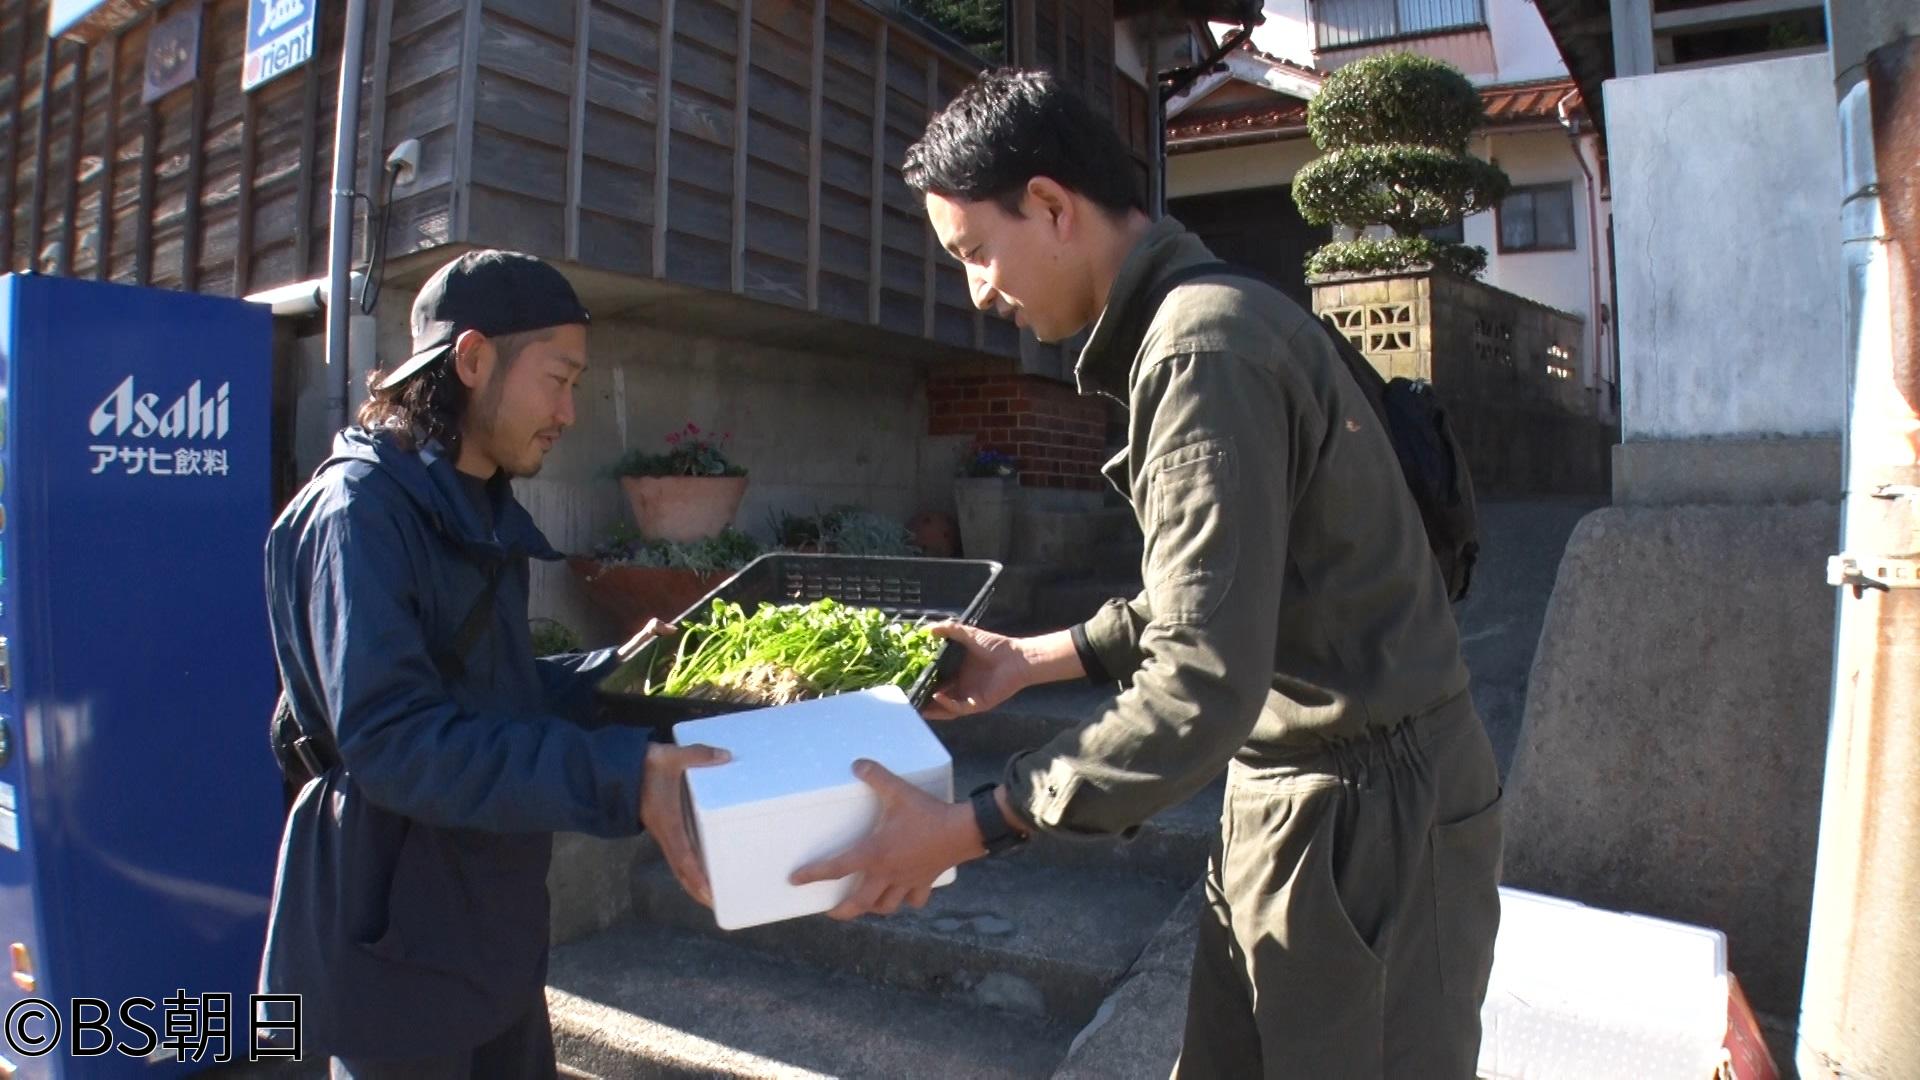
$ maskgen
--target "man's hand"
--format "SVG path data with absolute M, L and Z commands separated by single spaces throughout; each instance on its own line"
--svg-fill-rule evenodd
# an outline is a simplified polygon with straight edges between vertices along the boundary
M 684 777 L 688 769 L 725 764 L 731 757 L 726 751 L 702 745 L 680 746 L 655 742 L 649 746 L 644 765 L 641 796 L 640 821 L 643 828 L 654 836 L 678 882 L 688 894 L 705 906 L 712 907 L 711 893 L 690 835 L 690 824 L 684 812 Z
M 617 658 L 623 663 L 627 662 L 659 638 L 671 636 L 678 632 L 678 625 L 656 619 L 649 619 L 642 629 L 616 650 Z
M 854 774 L 872 788 L 882 803 L 876 828 L 856 846 L 841 854 L 800 868 L 790 879 L 795 886 L 859 875 L 853 892 L 827 915 L 838 920 L 849 920 L 868 913 L 892 915 L 904 904 L 916 908 L 924 907 L 931 894 L 934 880 L 958 863 L 985 855 L 968 803 L 945 804 L 873 761 L 856 761 Z
M 1027 687 L 1045 683 L 1085 677 L 1085 670 L 1066 630 L 1028 638 L 1012 638 L 953 621 L 930 626 L 930 632 L 963 649 L 961 665 L 953 676 L 936 687 L 922 711 L 925 718 L 939 722 L 993 709 Z
M 922 711 L 928 720 L 948 720 L 981 712 L 996 707 L 1030 684 L 1031 664 L 1016 639 L 957 622 L 947 622 L 930 627 L 930 633 L 950 641 L 963 650 L 961 663 L 953 676 L 936 687 Z

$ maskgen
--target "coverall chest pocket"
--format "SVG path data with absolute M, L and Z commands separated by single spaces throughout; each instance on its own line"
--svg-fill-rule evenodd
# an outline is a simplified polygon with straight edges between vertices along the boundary
M 1208 620 L 1232 586 L 1239 552 L 1237 527 L 1238 469 L 1231 439 L 1208 439 L 1163 454 L 1147 469 L 1148 507 L 1146 530 L 1148 592 L 1156 621 L 1190 626 Z

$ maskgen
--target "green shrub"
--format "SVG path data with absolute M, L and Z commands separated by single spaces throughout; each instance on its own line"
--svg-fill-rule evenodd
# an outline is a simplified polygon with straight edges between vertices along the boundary
M 1467 139 L 1485 121 L 1484 104 L 1477 90 L 1456 68 L 1440 60 L 1407 52 L 1369 57 L 1341 68 L 1329 75 L 1308 108 L 1308 129 L 1317 147 L 1329 153 L 1357 146 L 1388 144 L 1411 144 L 1465 152 Z
M 1343 273 L 1389 273 L 1418 271 L 1430 267 L 1438 267 L 1466 277 L 1476 277 L 1485 270 L 1487 252 L 1478 246 L 1441 242 L 1422 236 L 1407 238 L 1397 237 L 1382 239 L 1366 239 L 1326 245 L 1311 255 L 1306 264 L 1308 274 L 1315 277 Z
M 578 652 L 583 647 L 579 635 L 565 624 L 550 618 L 535 618 L 528 621 L 533 652 L 536 657 Z
M 1300 170 L 1294 181 L 1295 198 L 1306 220 L 1315 225 L 1345 225 L 1357 228 L 1384 223 L 1402 237 L 1417 236 L 1422 229 L 1442 225 L 1493 208 L 1510 186 L 1504 171 L 1480 159 L 1425 146 L 1389 144 L 1354 147 L 1313 160 Z
M 1295 201 L 1308 223 L 1362 230 L 1378 225 L 1392 229 L 1394 238 L 1336 241 L 1317 250 L 1307 262 L 1312 276 L 1346 272 L 1405 272 L 1431 266 L 1475 277 L 1485 268 L 1485 249 L 1427 239 L 1421 232 L 1493 208 L 1511 186 L 1504 171 L 1465 152 L 1468 138 L 1486 118 L 1479 93 L 1457 69 L 1441 61 L 1410 54 L 1388 54 L 1359 60 L 1329 75 L 1309 107 L 1309 130 L 1324 155 L 1301 169 L 1292 186 Z

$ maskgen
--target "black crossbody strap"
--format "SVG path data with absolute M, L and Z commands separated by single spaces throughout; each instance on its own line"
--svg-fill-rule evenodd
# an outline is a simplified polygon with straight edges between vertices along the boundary
M 331 731 L 311 731 L 303 724 L 283 689 L 276 703 L 271 725 L 271 741 L 284 775 L 297 784 L 321 775 L 341 761 Z M 449 648 L 432 653 L 434 665 L 448 682 L 459 679 L 466 674 L 466 657 L 485 634 L 492 620 L 498 586 L 507 565 L 502 560 L 489 567 L 486 583 L 464 617 Z
M 504 572 L 505 561 L 492 564 L 488 572 L 486 584 L 463 620 L 449 649 L 434 655 L 435 665 L 449 682 L 464 677 L 466 670 L 465 658 L 485 633 L 491 623 L 498 584 Z
M 1179 286 L 1203 277 L 1234 276 L 1263 283 L 1278 290 L 1278 283 L 1258 271 L 1226 262 L 1199 264 L 1176 271 L 1157 284 L 1147 303 L 1136 309 L 1132 321 L 1124 327 L 1127 336 L 1119 339 L 1130 343 L 1132 353 L 1137 353 L 1143 343 L 1147 327 L 1168 295 Z M 1359 385 L 1378 419 L 1384 424 L 1388 421 L 1384 399 L 1385 379 L 1327 318 L 1320 318 L 1319 322 L 1350 375 Z

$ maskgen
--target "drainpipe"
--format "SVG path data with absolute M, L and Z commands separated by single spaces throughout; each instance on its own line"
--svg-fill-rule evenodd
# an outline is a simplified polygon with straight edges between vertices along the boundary
M 1911 169 L 1920 149 L 1920 40 L 1909 38 L 1867 54 L 1864 81 L 1857 66 L 1839 74 L 1840 102 L 1848 384 L 1842 552 L 1829 565 L 1829 580 L 1840 588 L 1831 716 L 1797 1056 L 1804 1077 L 1920 1077 L 1920 925 L 1911 902 L 1920 889 L 1920 710 L 1920 296 L 1920 177 Z
M 356 306 L 350 291 L 354 200 L 353 179 L 357 144 L 367 0 L 348 0 L 344 43 L 337 100 L 331 195 L 331 219 L 329 231 L 329 281 L 325 351 L 328 384 L 327 411 L 329 428 L 336 430 L 346 427 L 350 380 L 349 368 L 350 342 L 349 316 Z
M 1590 292 L 1590 318 L 1593 329 L 1592 361 L 1588 371 L 1597 373 L 1604 354 L 1601 338 L 1605 332 L 1600 295 L 1599 235 L 1597 225 L 1597 196 L 1595 179 L 1587 164 L 1581 138 L 1576 123 L 1567 111 L 1567 104 L 1579 92 L 1575 90 L 1562 97 L 1556 105 L 1556 113 L 1562 126 L 1567 132 L 1585 181 L 1586 203 L 1589 212 Z M 1598 386 L 1590 386 L 1598 392 Z

